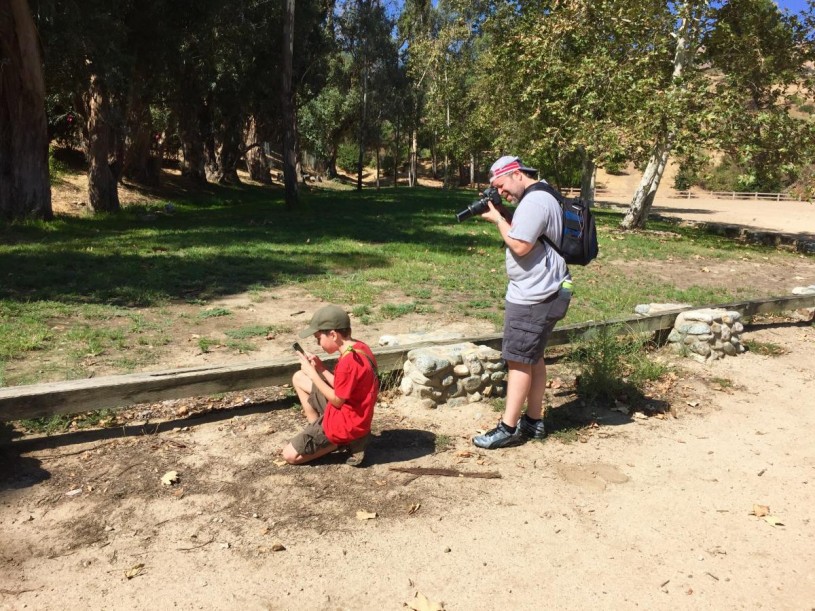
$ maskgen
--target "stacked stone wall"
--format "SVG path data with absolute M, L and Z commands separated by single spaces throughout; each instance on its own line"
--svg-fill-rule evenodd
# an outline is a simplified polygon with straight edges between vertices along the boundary
M 486 346 L 479 346 L 473 343 L 466 342 L 450 345 L 421 348 L 410 351 L 403 369 L 403 377 L 400 389 L 403 394 L 419 399 L 424 407 L 433 408 L 445 403 L 452 406 L 481 400 L 486 397 L 500 397 L 506 394 L 506 368 L 500 352 Z

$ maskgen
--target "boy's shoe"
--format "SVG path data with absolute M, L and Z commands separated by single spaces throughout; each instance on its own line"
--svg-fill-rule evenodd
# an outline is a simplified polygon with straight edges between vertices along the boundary
M 543 418 L 533 423 L 525 413 L 520 419 L 517 426 L 521 436 L 524 440 L 531 439 L 539 440 L 544 438 L 546 436 Z
M 349 454 L 344 464 L 356 467 L 360 466 L 364 460 L 365 456 L 365 450 L 369 442 L 370 434 L 356 440 L 355 440 L 343 447 Z
M 493 429 L 482 435 L 477 436 L 473 438 L 473 443 L 478 447 L 486 449 L 494 449 L 518 445 L 523 441 L 520 434 L 520 430 L 518 427 L 514 433 L 507 430 L 506 425 L 500 420 L 499 424 Z

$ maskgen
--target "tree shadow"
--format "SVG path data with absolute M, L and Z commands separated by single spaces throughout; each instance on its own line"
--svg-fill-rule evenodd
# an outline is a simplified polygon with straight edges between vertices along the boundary
M 148 306 L 168 300 L 211 299 L 242 292 L 259 285 L 269 287 L 343 270 L 390 267 L 393 254 L 353 250 L 337 253 L 328 248 L 329 242 L 343 237 L 362 244 L 422 244 L 428 251 L 471 256 L 472 249 L 492 243 L 482 232 L 451 234 L 441 228 L 455 223 L 455 214 L 471 196 L 465 192 L 445 193 L 429 189 L 346 192 L 316 191 L 306 197 L 303 205 L 296 211 L 285 210 L 280 192 L 258 187 L 227 188 L 213 186 L 212 197 L 179 199 L 169 212 L 165 207 L 129 206 L 122 214 L 89 218 L 62 218 L 50 224 L 36 223 L 0 226 L 5 247 L 0 255 L 0 266 L 6 272 L 0 291 L 0 298 L 24 302 L 48 300 L 72 303 L 97 303 L 125 306 Z

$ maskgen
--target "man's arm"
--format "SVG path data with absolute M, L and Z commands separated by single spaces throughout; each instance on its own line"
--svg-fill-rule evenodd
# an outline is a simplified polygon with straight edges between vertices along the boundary
M 503 217 L 490 201 L 488 204 L 490 210 L 482 215 L 482 217 L 496 224 L 502 238 L 509 249 L 518 257 L 522 257 L 528 254 L 533 248 L 535 244 L 513 238 L 508 235 L 511 228 L 510 222 Z

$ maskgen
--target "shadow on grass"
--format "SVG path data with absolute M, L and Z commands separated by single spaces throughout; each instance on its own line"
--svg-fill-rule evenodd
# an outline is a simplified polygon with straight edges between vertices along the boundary
M 334 272 L 391 266 L 393 257 L 405 257 L 404 252 L 359 252 L 366 245 L 380 246 L 393 244 L 420 245 L 426 250 L 465 255 L 473 248 L 491 243 L 481 232 L 451 233 L 448 227 L 455 224 L 454 213 L 472 197 L 467 191 L 449 192 L 427 189 L 387 189 L 358 192 L 316 191 L 304 195 L 302 205 L 295 211 L 285 210 L 279 189 L 248 186 L 233 188 L 212 185 L 204 192 L 176 196 L 171 206 L 130 206 L 118 215 L 80 218 L 64 217 L 49 223 L 37 222 L 0 225 L 0 266 L 5 272 L 0 291 L 0 298 L 24 302 L 39 300 L 149 307 L 164 300 L 210 298 L 241 292 L 258 285 L 268 287 Z M 338 243 L 344 238 L 357 244 Z

